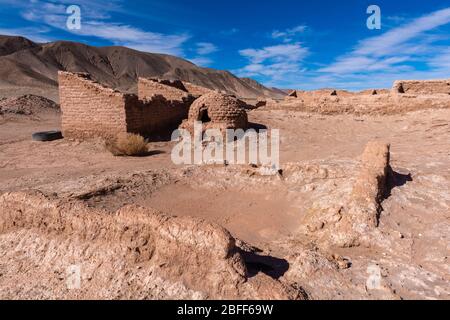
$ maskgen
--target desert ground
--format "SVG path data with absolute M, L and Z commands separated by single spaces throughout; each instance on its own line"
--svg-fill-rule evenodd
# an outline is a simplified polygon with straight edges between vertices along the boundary
M 0 221 L 0 298 L 5 299 L 90 299 L 223 299 L 450 299 L 450 148 L 450 108 L 410 110 L 370 114 L 362 112 L 324 112 L 294 108 L 286 101 L 248 111 L 249 122 L 280 130 L 281 171 L 276 176 L 261 176 L 253 165 L 174 165 L 170 158 L 174 141 L 150 141 L 148 155 L 141 157 L 117 157 L 108 152 L 102 139 L 86 140 L 66 139 L 49 142 L 31 141 L 32 132 L 61 129 L 60 111 L 46 107 L 28 113 L 6 112 L 0 118 L 0 207 L 4 212 Z M 336 216 L 346 207 L 361 169 L 361 157 L 368 143 L 374 140 L 390 144 L 390 174 L 388 191 L 381 200 L 377 227 L 367 231 L 359 241 L 338 245 L 328 238 L 334 229 L 321 214 Z M 74 290 L 67 287 L 67 267 L 78 264 L 81 270 L 81 287 Z M 159 237 L 148 231 L 149 220 L 156 222 Z M 371 277 L 375 277 L 376 286 L 370 286 Z

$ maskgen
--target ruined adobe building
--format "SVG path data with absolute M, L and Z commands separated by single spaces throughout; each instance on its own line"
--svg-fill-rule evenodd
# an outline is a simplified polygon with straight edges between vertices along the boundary
M 293 95 L 287 96 L 282 104 L 273 103 L 268 106 L 273 109 L 281 108 L 307 112 L 315 112 L 323 114 L 336 114 L 351 113 L 360 115 L 367 114 L 393 114 L 432 108 L 437 109 L 450 108 L 450 80 L 401 80 L 394 83 L 392 89 L 372 89 L 359 92 L 351 92 L 343 90 L 335 90 L 325 89 L 309 91 L 295 90 L 297 97 Z
M 182 82 L 189 93 L 196 97 L 199 97 L 205 94 L 210 93 L 215 91 L 204 87 L 187 82 Z
M 164 96 L 170 100 L 173 99 L 178 99 L 185 96 L 189 94 L 197 98 L 205 94 L 210 93 L 215 91 L 192 83 L 179 80 L 151 79 L 139 78 L 138 88 L 139 94 L 138 92 L 139 97 L 143 97 L 150 96 L 154 94 L 160 94 Z
M 96 137 L 111 138 L 122 132 L 129 132 L 143 134 L 152 134 L 179 124 L 188 116 L 189 107 L 195 98 L 186 91 L 180 90 L 180 83 L 143 79 L 139 79 L 138 88 L 138 95 L 122 93 L 102 85 L 92 80 L 89 74 L 83 73 L 72 73 L 59 71 L 58 75 L 60 100 L 62 115 L 62 127 L 63 135 L 67 138 L 91 138 Z
M 141 99 L 151 98 L 152 96 L 159 95 L 164 96 L 168 100 L 182 101 L 189 98 L 190 94 L 184 85 L 182 81 L 178 80 L 170 80 L 154 79 L 138 78 L 138 97 Z
M 450 94 L 450 79 L 443 80 L 403 80 L 395 81 L 392 89 L 392 93 L 416 94 L 428 95 L 431 94 Z
M 396 95 L 400 94 L 421 95 L 434 95 L 439 94 L 450 95 L 450 79 L 445 79 L 443 80 L 399 80 L 395 81 L 391 89 L 369 89 L 363 90 L 358 93 L 355 93 L 344 90 L 323 89 L 307 91 L 299 90 L 293 90 L 286 98 L 286 100 L 293 100 L 296 98 L 307 100 L 312 99 L 317 99 L 329 96 L 350 97 L 358 95 L 385 95 L 389 94 Z
M 246 129 L 248 126 L 248 118 L 245 109 L 246 104 L 234 97 L 215 92 L 211 92 L 196 99 L 190 108 L 189 114 L 189 118 L 182 123 L 181 128 L 192 131 L 196 121 L 201 121 L 203 124 L 203 130 L 212 129 L 219 129 L 223 132 L 227 129 Z

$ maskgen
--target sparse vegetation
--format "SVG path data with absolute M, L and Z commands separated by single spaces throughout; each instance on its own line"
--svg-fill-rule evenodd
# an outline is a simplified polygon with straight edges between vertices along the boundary
M 115 139 L 110 140 L 106 142 L 106 147 L 113 155 L 118 156 L 144 156 L 148 151 L 148 141 L 143 137 L 137 134 L 127 133 L 119 133 Z

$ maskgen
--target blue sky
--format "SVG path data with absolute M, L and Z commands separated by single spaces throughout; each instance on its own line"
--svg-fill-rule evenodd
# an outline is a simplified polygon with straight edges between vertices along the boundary
M 0 0 L 0 34 L 22 35 L 36 41 L 72 40 L 98 46 L 113 45 L 122 45 L 144 51 L 166 53 L 182 57 L 202 66 L 228 70 L 242 77 L 251 77 L 267 85 L 288 88 L 309 89 L 332 87 L 355 90 L 369 88 L 390 87 L 395 79 L 417 79 L 450 78 L 450 2 L 439 0 L 413 0 L 407 1 L 377 0 L 370 1 L 360 0 L 333 1 L 287 0 L 270 1 L 236 0 L 221 1 L 201 0 L 158 0 L 136 1 L 114 0 L 107 1 L 89 0 L 40 0 L 22 1 Z M 79 5 L 81 9 L 81 30 L 68 30 L 66 26 L 67 17 L 66 10 L 69 5 Z M 369 5 L 378 5 L 381 9 L 381 30 L 369 30 L 365 24 L 369 15 L 366 11 Z

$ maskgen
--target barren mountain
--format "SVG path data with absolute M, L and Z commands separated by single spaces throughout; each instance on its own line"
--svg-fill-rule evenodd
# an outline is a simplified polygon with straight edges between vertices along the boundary
M 124 91 L 135 91 L 138 77 L 156 77 L 183 80 L 212 89 L 222 90 L 240 97 L 253 98 L 262 96 L 273 97 L 279 97 L 284 95 L 279 90 L 267 88 L 252 80 L 238 78 L 229 72 L 207 68 L 201 68 L 186 60 L 168 55 L 141 52 L 124 47 L 113 46 L 109 47 L 94 47 L 79 43 L 62 41 L 40 44 L 35 43 L 22 37 L 0 36 L 0 96 L 23 94 L 30 93 L 39 94 L 55 99 L 57 95 L 57 71 L 62 70 L 74 72 L 89 72 L 95 80 Z

